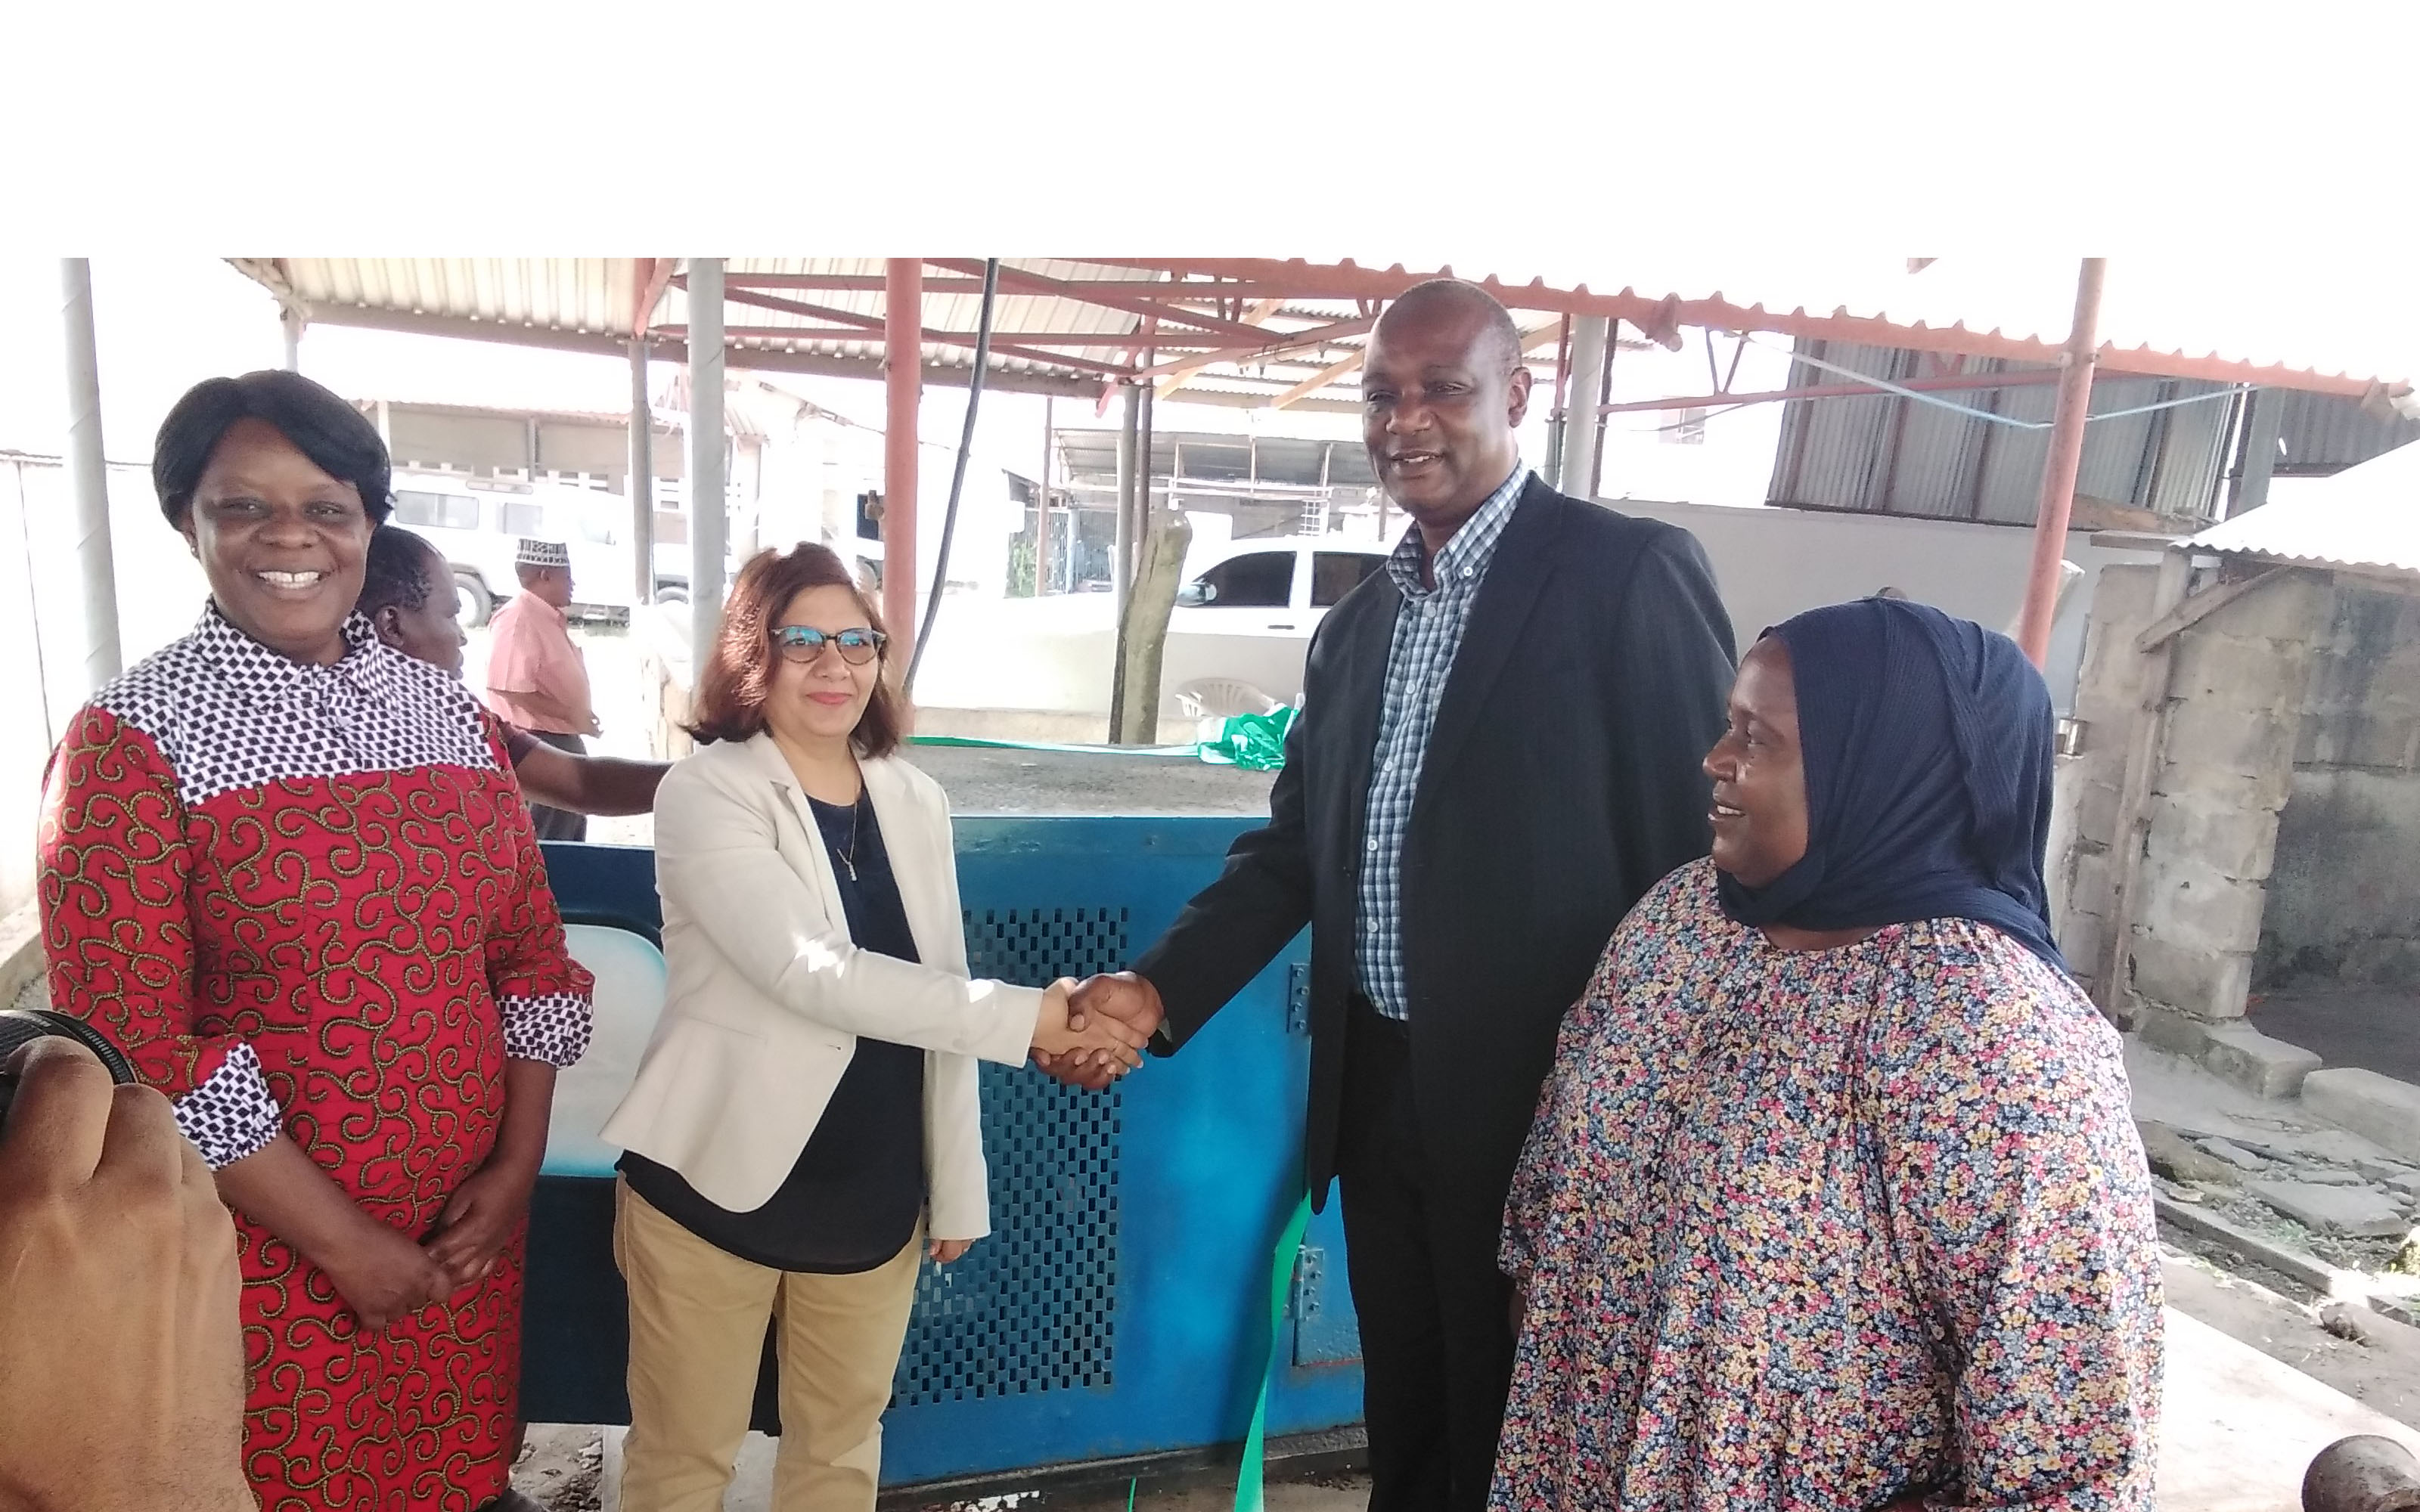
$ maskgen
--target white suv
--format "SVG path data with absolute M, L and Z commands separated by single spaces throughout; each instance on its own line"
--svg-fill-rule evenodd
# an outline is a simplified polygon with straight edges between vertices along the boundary
M 1308 644 L 1313 629 L 1328 609 L 1384 563 L 1389 549 L 1382 545 L 1318 537 L 1233 542 L 1181 588 L 1171 619 L 1162 672 L 1162 716 L 1193 718 L 1265 712 L 1279 703 L 1300 703 Z

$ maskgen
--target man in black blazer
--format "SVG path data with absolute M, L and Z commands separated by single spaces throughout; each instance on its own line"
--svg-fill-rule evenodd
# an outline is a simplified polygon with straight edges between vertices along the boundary
M 1351 1284 L 1363 1338 L 1373 1512 L 1477 1512 L 1486 1500 L 1514 1350 L 1509 1284 L 1496 1266 L 1501 1212 L 1562 1019 L 1623 914 L 1658 879 L 1708 849 L 1710 790 L 1699 763 L 1724 729 L 1733 638 L 1701 548 L 1686 532 L 1560 495 L 1520 467 L 1514 438 L 1531 390 L 1511 316 L 1477 285 L 1442 279 L 1411 289 L 1386 311 L 1369 343 L 1362 383 L 1365 442 L 1381 483 L 1414 523 L 1389 562 L 1330 610 L 1309 649 L 1304 712 L 1292 730 L 1266 825 L 1237 840 L 1224 870 L 1129 971 L 1084 983 L 1075 1006 L 1156 1027 L 1155 1049 L 1172 1054 L 1308 923 L 1312 931 L 1312 1044 L 1305 1172 L 1316 1201 L 1341 1177 Z M 1062 1076 L 1097 1086 L 1108 1072 L 1060 1065 Z

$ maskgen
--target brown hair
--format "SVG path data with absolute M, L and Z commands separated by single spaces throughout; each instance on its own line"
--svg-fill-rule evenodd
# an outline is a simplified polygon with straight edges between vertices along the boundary
M 697 681 L 690 733 L 700 743 L 746 740 L 767 729 L 764 714 L 779 656 L 770 639 L 775 620 L 800 592 L 820 587 L 843 587 L 856 599 L 871 629 L 885 630 L 880 613 L 859 587 L 842 559 L 827 546 L 801 543 L 786 554 L 762 550 L 740 569 L 725 607 L 720 630 Z M 905 699 L 886 676 L 887 652 L 877 662 L 875 687 L 851 737 L 859 756 L 871 759 L 889 754 L 900 745 L 906 716 Z

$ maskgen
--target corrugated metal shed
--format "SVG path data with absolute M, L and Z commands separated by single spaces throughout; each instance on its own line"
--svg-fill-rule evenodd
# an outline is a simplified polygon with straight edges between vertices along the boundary
M 2420 577 L 2420 443 L 2412 443 L 2344 471 L 2296 499 L 2277 501 L 2240 516 L 2194 537 L 2189 545 L 2197 550 L 2282 563 L 2302 563 L 2365 573 Z
M 2369 460 L 2420 439 L 2420 419 L 2371 412 L 2356 401 L 2334 395 L 2281 390 L 2269 392 L 2263 401 L 2281 405 L 2279 438 L 2282 444 L 2274 468 L 2277 475 L 2327 475 Z
M 1767 501 L 1777 504 L 2010 524 L 2031 524 L 2049 434 L 1893 394 L 1789 401 Z M 2209 520 L 2215 504 L 2231 410 L 2225 385 L 2174 378 L 2102 377 L 2094 383 L 2090 413 L 2114 417 L 2088 425 L 2076 488 L 2079 496 L 2153 512 L 2191 525 Z M 1939 372 L 1925 353 L 1913 350 L 1802 340 L 1797 352 L 1873 378 L 1900 383 Z M 2040 424 L 2052 418 L 2055 385 L 2032 381 L 2017 386 L 1945 391 L 1934 397 L 1969 409 Z M 1993 359 L 1950 364 L 1950 373 L 1979 377 L 2051 370 Z M 1801 361 L 1792 364 L 1792 388 L 1852 382 L 1836 372 Z M 2196 394 L 2214 397 L 2147 413 L 2118 413 Z

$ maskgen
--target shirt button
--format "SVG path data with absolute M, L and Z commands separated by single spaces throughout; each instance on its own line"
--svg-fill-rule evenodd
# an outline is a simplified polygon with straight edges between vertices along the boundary
M 1376 853 L 1380 847 L 1379 841 L 1373 839 L 1367 841 L 1367 850 L 1373 854 Z
M 1378 933 L 1380 926 L 1376 919 L 1368 920 L 1367 927 L 1368 933 Z

